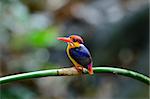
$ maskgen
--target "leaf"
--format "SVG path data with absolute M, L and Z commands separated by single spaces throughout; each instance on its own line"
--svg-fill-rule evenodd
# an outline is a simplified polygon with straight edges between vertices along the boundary
M 27 47 L 51 47 L 53 46 L 58 42 L 56 38 L 57 38 L 58 34 L 58 29 L 55 27 L 50 27 L 50 28 L 42 30 L 31 31 L 30 33 L 25 33 L 25 34 L 14 37 L 11 43 L 12 43 L 11 46 L 17 49 L 21 49 Z

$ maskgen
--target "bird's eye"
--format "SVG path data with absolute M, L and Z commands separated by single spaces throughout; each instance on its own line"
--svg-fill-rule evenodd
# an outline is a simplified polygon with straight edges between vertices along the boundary
M 75 39 L 73 39 L 73 42 L 77 42 L 77 40 Z
M 83 43 L 81 40 L 77 39 L 73 39 L 73 42 L 77 42 L 81 44 Z

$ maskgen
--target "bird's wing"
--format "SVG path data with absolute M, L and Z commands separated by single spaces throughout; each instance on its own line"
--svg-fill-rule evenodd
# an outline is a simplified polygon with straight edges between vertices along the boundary
M 91 55 L 90 54 L 87 48 L 83 45 L 79 46 L 81 47 L 77 47 L 69 49 L 69 53 L 72 58 L 79 64 L 85 67 L 86 68 L 88 68 L 88 66 L 92 61 Z

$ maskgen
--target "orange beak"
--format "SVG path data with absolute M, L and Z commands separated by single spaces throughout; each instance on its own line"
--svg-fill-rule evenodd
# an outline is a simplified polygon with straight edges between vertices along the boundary
M 71 43 L 72 42 L 70 38 L 63 37 L 59 37 L 56 39 L 66 42 L 70 42 Z

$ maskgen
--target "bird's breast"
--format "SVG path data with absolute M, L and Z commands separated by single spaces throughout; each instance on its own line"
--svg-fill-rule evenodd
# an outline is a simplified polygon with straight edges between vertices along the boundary
M 77 63 L 70 54 L 70 49 L 72 49 L 71 46 L 70 48 L 68 44 L 67 49 L 66 51 L 68 56 L 72 63 L 76 66 L 80 66 L 81 65 Z

